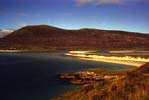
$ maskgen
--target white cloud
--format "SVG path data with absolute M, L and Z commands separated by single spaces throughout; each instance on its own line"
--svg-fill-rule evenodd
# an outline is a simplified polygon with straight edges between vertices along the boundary
M 81 6 L 82 5 L 91 4 L 96 5 L 109 4 L 122 5 L 136 3 L 149 3 L 149 1 L 147 0 L 75 0 L 77 5 Z
M 122 4 L 123 3 L 122 0 L 97 0 L 97 2 L 96 0 L 97 4 Z
M 93 0 L 76 0 L 77 5 L 82 5 L 90 3 L 93 3 L 95 1 Z
M 24 27 L 30 25 L 24 22 L 23 22 L 19 24 L 20 27 Z
M 92 4 L 98 5 L 103 4 L 123 4 L 123 0 L 76 0 L 77 5 L 81 5 Z
M 29 16 L 28 14 L 20 12 L 21 13 L 16 13 L 17 16 L 26 16 L 24 17 Z

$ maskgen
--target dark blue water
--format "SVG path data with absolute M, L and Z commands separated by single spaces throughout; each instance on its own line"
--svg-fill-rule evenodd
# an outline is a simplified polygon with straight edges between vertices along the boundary
M 119 69 L 133 68 L 135 67 L 131 66 L 116 64 L 106 63 L 102 62 L 90 61 L 81 60 L 63 55 L 65 53 L 60 51 L 58 52 L 34 52 L 14 53 L 0 53 L 0 100 L 48 100 L 65 92 L 73 89 L 77 87 L 77 86 L 64 83 L 61 79 L 56 78 L 56 75 L 62 73 L 66 73 L 73 72 L 90 68 L 98 68 Z

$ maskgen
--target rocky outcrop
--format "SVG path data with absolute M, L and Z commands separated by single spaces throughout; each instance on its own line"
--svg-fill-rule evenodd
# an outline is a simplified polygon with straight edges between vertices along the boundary
M 94 83 L 101 81 L 114 79 L 118 79 L 124 77 L 120 75 L 97 75 L 96 73 L 87 71 L 82 71 L 84 72 L 80 72 L 69 74 L 60 74 L 59 77 L 63 79 L 67 79 L 69 83 L 77 85 L 91 84 Z

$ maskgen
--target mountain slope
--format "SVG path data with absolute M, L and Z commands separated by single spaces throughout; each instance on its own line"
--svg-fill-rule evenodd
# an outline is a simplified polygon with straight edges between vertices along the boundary
M 7 49 L 11 48 L 24 49 L 42 50 L 49 49 L 64 49 L 71 50 L 69 49 L 75 50 L 82 49 L 86 50 L 95 49 L 149 49 L 149 35 L 145 34 L 136 33 L 120 31 L 101 30 L 95 29 L 91 29 L 85 28 L 87 29 L 73 30 L 67 30 L 54 27 L 45 25 L 38 25 L 36 26 L 27 26 L 20 29 L 7 36 L 2 39 L 0 39 L 0 49 Z
M 13 32 L 15 30 L 0 30 L 0 38 L 2 38 L 9 34 Z
M 135 70 L 131 71 L 126 74 L 124 78 L 118 80 L 104 81 L 99 82 L 99 83 L 87 85 L 66 93 L 65 93 L 62 95 L 51 100 L 149 100 L 149 69 L 149 63 L 148 63 Z M 144 71 L 147 70 L 148 70 L 148 71 Z

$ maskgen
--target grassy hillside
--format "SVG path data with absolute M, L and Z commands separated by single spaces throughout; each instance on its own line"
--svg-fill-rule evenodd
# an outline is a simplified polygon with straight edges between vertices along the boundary
M 149 100 L 149 63 L 148 63 L 135 70 L 131 71 L 129 71 L 126 73 L 124 78 L 118 80 L 104 81 L 94 84 L 87 85 L 80 88 L 74 90 L 70 92 L 68 92 L 58 97 L 53 99 L 54 100 Z
M 88 29 L 88 28 L 77 30 L 68 30 L 57 28 L 52 26 L 42 25 L 38 25 L 36 26 L 28 26 L 24 27 L 1 39 L 0 40 L 0 49 L 19 49 L 38 50 L 64 50 L 107 50 L 113 50 L 130 49 L 134 50 L 138 49 L 145 50 L 149 49 L 149 35 L 145 34 L 131 32 L 119 31 L 102 30 L 96 29 Z

